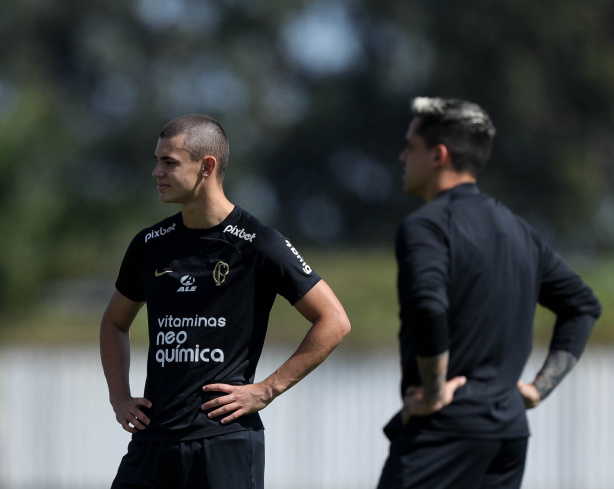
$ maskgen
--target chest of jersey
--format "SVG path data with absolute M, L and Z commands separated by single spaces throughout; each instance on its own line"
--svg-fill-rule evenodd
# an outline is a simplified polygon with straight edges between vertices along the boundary
M 171 312 L 177 308 L 183 311 L 204 312 L 209 308 L 217 309 L 234 294 L 242 296 L 253 287 L 254 269 L 244 258 L 243 253 L 237 248 L 226 241 L 218 239 L 187 236 L 180 239 L 162 243 L 149 253 L 143 265 L 142 271 L 148 309 L 162 307 Z
M 255 324 L 259 324 L 254 311 L 258 267 L 254 265 L 253 258 L 243 253 L 234 245 L 224 240 L 194 236 L 177 236 L 176 239 L 161 242 L 146 255 L 142 268 L 148 315 L 150 346 L 157 366 L 174 372 L 191 365 L 201 368 L 212 368 L 216 371 L 239 361 L 253 336 Z

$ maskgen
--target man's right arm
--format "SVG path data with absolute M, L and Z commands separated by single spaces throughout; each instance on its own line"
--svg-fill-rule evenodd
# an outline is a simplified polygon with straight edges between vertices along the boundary
M 398 278 L 398 288 L 401 313 L 402 330 L 409 333 L 401 336 L 401 344 L 403 363 L 416 361 L 421 385 L 407 385 L 403 394 L 402 420 L 405 425 L 412 416 L 421 416 L 433 414 L 452 402 L 456 390 L 468 381 L 465 376 L 456 376 L 448 380 L 449 340 L 448 313 L 448 289 L 449 251 L 446 236 L 437 225 L 428 219 L 411 218 L 405 220 L 397 234 L 396 252 L 399 269 Z M 407 358 L 410 351 L 413 358 Z M 403 384 L 407 383 L 404 377 Z
M 100 348 L 103 371 L 108 384 L 110 400 L 118 421 L 126 431 L 133 433 L 145 428 L 149 423 L 149 418 L 140 410 L 140 406 L 151 407 L 151 402 L 144 398 L 132 398 L 129 383 L 130 353 L 130 345 L 129 330 L 134 319 L 144 303 L 140 302 L 134 302 L 115 290 L 111 298 L 101 321 L 100 336 Z

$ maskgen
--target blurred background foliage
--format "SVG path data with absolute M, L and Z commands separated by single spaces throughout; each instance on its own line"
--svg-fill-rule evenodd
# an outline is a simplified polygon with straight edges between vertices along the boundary
M 46 301 L 67 301 L 74 306 L 105 303 L 127 243 L 138 230 L 177 210 L 160 205 L 151 172 L 157 135 L 167 120 L 188 113 L 206 113 L 218 119 L 226 129 L 232 148 L 226 183 L 228 197 L 307 248 L 327 266 L 328 252 L 355 259 L 341 262 L 353 270 L 365 265 L 372 250 L 382 250 L 387 259 L 377 269 L 388 271 L 385 307 L 394 291 L 393 236 L 401 217 L 421 203 L 401 194 L 398 158 L 409 121 L 408 99 L 420 95 L 466 98 L 480 103 L 491 115 L 499 131 L 492 159 L 479 184 L 534 224 L 564 254 L 583 260 L 610 256 L 614 239 L 614 167 L 609 161 L 613 146 L 614 64 L 614 4 L 603 0 L 545 0 L 538 5 L 528 0 L 454 2 L 450 0 L 259 0 L 90 0 L 24 0 L 3 3 L 0 19 L 0 193 L 0 330 Z M 379 279 L 365 272 L 353 278 L 352 289 L 364 291 L 363 305 L 382 291 L 368 292 Z

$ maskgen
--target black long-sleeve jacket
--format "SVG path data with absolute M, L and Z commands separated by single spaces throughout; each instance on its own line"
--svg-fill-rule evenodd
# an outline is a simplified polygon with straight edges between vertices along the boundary
M 537 302 L 553 311 L 557 317 L 550 349 L 567 350 L 579 358 L 585 346 L 596 319 L 601 313 L 600 304 L 590 289 L 543 240 L 536 230 L 495 199 L 480 192 L 476 184 L 463 184 L 445 192 L 407 217 L 399 228 L 396 242 L 401 328 L 399 333 L 402 364 L 402 393 L 408 386 L 421 384 L 415 355 L 430 356 L 449 350 L 448 378 L 460 375 L 467 376 L 468 383 L 456 391 L 453 403 L 432 416 L 414 416 L 404 429 L 410 431 L 429 430 L 482 438 L 508 438 L 529 436 L 525 407 L 516 385 L 531 351 L 534 316 Z M 400 429 L 398 414 L 387 429 Z

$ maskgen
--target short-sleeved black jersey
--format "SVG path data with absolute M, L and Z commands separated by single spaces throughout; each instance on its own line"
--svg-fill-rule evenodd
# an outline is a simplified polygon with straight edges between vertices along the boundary
M 256 367 L 262 351 L 270 312 L 277 294 L 282 295 L 292 304 L 309 291 L 320 279 L 286 238 L 237 206 L 222 223 L 208 229 L 196 230 L 185 227 L 180 212 L 141 232 L 132 240 L 122 263 L 116 285 L 118 291 L 133 301 L 147 303 L 149 342 L 147 374 L 144 396 L 152 402 L 152 409 L 142 408 L 151 420 L 150 426 L 134 435 L 134 439 L 150 441 L 174 441 L 200 438 L 245 429 L 262 428 L 258 413 L 243 416 L 227 426 L 207 417 L 201 406 L 205 402 L 222 394 L 202 392 L 203 385 L 214 383 L 241 385 L 253 382 Z
M 433 201 L 423 206 L 404 220 L 397 235 L 396 251 L 399 268 L 398 283 L 401 322 L 400 341 L 403 373 L 402 392 L 409 386 L 422 384 L 415 355 L 432 356 L 449 349 L 448 377 L 467 376 L 467 384 L 456 391 L 452 404 L 431 416 L 412 416 L 405 430 L 429 430 L 474 437 L 515 438 L 529 435 L 524 404 L 516 385 L 531 351 L 534 314 L 538 302 L 552 310 L 558 316 L 550 348 L 567 350 L 577 356 L 581 354 L 601 307 L 591 291 L 582 281 L 544 241 L 535 229 L 496 200 L 480 192 L 475 184 L 464 184 L 442 193 Z M 389 428 L 400 427 L 399 416 Z

